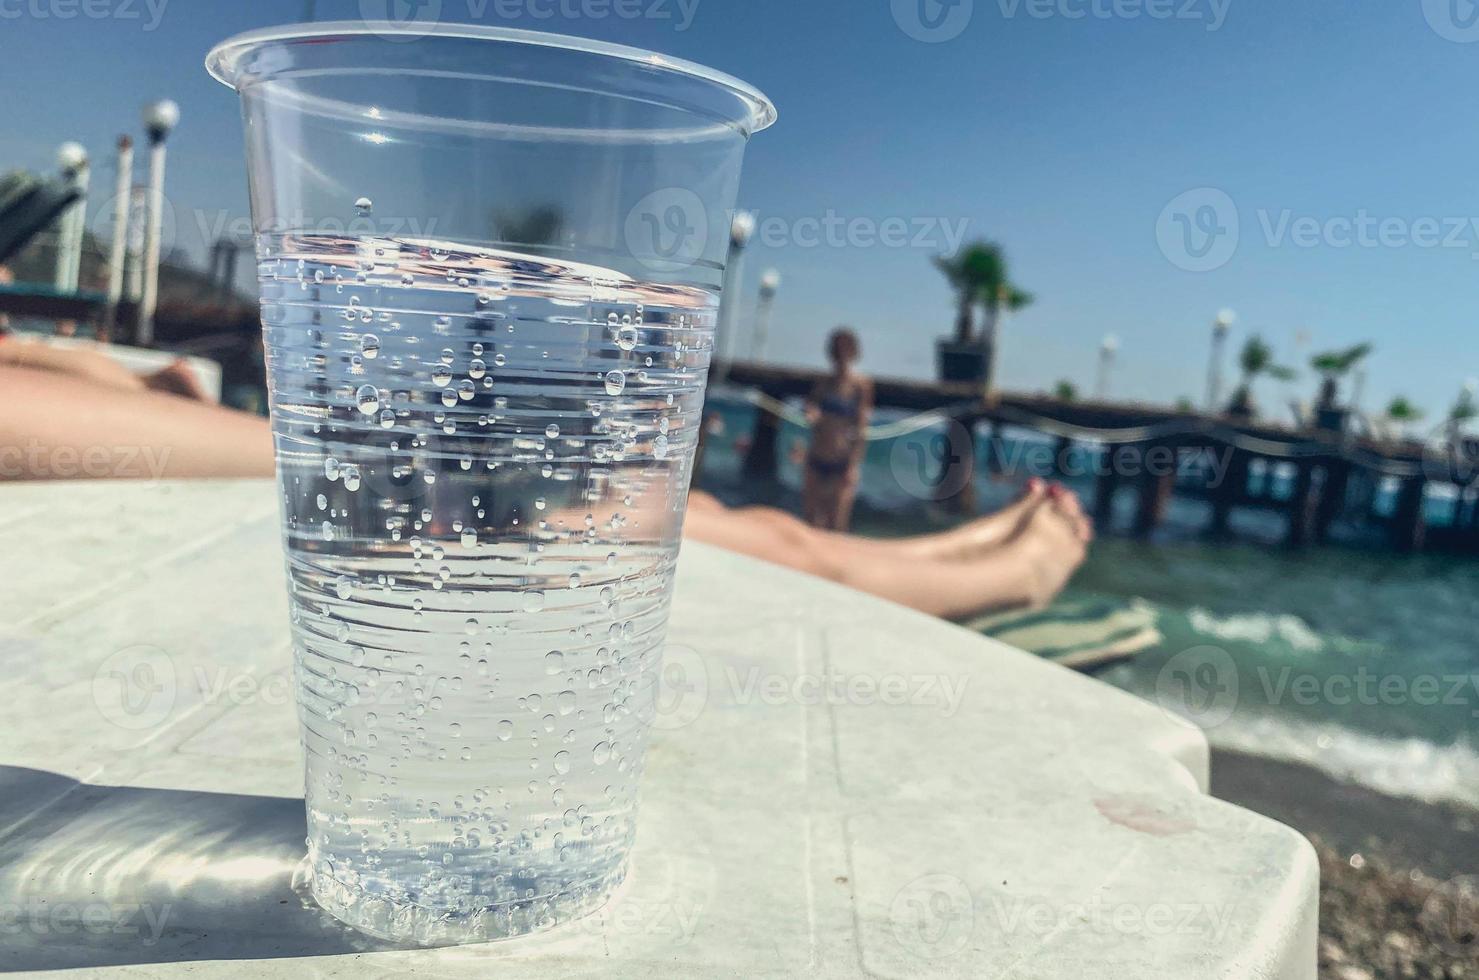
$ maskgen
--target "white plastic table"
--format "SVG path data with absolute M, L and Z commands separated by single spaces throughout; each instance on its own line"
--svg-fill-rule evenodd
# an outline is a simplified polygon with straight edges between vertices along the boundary
M 292 884 L 305 833 L 274 490 L 268 482 L 0 484 L 0 908 L 0 971 L 75 970 L 113 975 L 362 976 L 943 976 L 1118 980 L 1316 977 L 1317 869 L 1310 847 L 1290 829 L 1206 796 L 1208 753 L 1203 737 L 1147 703 L 964 630 L 801 575 L 690 543 L 683 551 L 663 704 L 648 763 L 632 877 L 613 906 L 561 933 L 522 942 L 448 949 L 396 949 L 349 932 L 302 899 Z

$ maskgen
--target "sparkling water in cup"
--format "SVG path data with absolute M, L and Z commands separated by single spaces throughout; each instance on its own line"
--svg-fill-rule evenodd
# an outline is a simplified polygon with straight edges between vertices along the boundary
M 319 24 L 245 34 L 213 50 L 207 66 L 242 96 L 306 771 L 309 883 L 316 901 L 341 920 L 380 937 L 424 943 L 474 942 L 545 931 L 600 907 L 626 875 L 648 724 L 651 719 L 741 160 L 749 136 L 775 120 L 771 103 L 739 80 L 654 54 L 585 40 L 461 25 Z

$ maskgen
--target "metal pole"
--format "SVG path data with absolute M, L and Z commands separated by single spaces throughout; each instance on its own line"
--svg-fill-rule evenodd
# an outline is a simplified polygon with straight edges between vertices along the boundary
M 178 107 L 172 102 L 165 100 L 145 108 L 145 121 L 151 146 L 150 159 L 150 175 L 145 247 L 145 268 L 136 339 L 139 346 L 150 346 L 153 342 L 154 321 L 158 300 L 158 281 L 160 260 L 166 152 L 165 141 L 178 119 Z
M 133 164 L 133 142 L 130 136 L 124 135 L 118 139 L 117 171 L 115 187 L 112 237 L 110 245 L 107 292 L 107 302 L 102 330 L 110 338 L 116 323 L 118 306 L 122 296 L 127 255 L 128 230 Z
M 768 336 L 773 303 L 781 280 L 778 270 L 768 269 L 761 277 L 752 344 L 752 360 L 759 361 L 764 357 Z
M 1221 401 L 1222 381 L 1222 364 L 1224 347 L 1227 334 L 1225 330 L 1214 327 L 1212 349 L 1208 380 L 1206 400 L 1206 408 L 1209 413 L 1217 413 Z
M 76 292 L 80 269 L 80 250 L 85 221 L 85 198 L 90 179 L 90 168 L 85 148 L 74 142 L 66 142 L 58 149 L 58 160 L 65 178 L 81 195 L 58 219 L 56 244 L 54 286 L 60 293 Z
M 1102 401 L 1108 399 L 1110 386 L 1110 376 L 1113 363 L 1119 344 L 1117 337 L 1111 335 L 1105 337 L 1101 344 L 1098 376 L 1096 386 L 1096 397 Z
M 161 140 L 151 145 L 144 254 L 143 288 L 138 313 L 138 326 L 136 341 L 141 346 L 150 346 L 153 341 L 153 323 L 158 301 L 158 282 L 161 246 L 164 174 L 165 162 L 165 143 Z
M 147 187 L 135 186 L 129 190 L 129 216 L 127 222 L 127 298 L 136 304 L 142 299 L 143 273 L 144 237 L 147 220 Z
M 736 312 L 740 304 L 745 250 L 755 229 L 755 216 L 748 212 L 741 211 L 736 213 L 731 225 L 730 240 L 716 342 L 716 357 L 717 363 L 713 381 L 722 382 L 727 376 L 735 348 Z
M 1229 310 L 1223 310 L 1216 317 L 1213 328 L 1213 340 L 1209 368 L 1206 401 L 1206 411 L 1210 414 L 1220 414 L 1223 386 L 1223 367 L 1226 342 L 1231 327 L 1235 320 L 1234 314 Z
M 68 249 L 67 291 L 76 292 L 79 286 L 81 258 L 86 220 L 86 197 L 90 183 L 90 165 L 84 164 L 78 172 L 75 181 L 81 196 L 71 209 L 69 217 L 70 223 L 68 230 Z

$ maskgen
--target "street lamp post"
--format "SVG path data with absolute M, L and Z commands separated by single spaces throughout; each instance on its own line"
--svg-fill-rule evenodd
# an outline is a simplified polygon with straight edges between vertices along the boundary
M 179 108 L 172 100 L 160 100 L 145 107 L 143 118 L 151 149 L 150 154 L 148 208 L 146 222 L 144 282 L 139 308 L 136 341 L 141 346 L 149 346 L 153 341 L 154 319 L 158 301 L 158 284 L 164 199 L 165 145 L 167 138 L 179 120 Z
M 759 301 L 757 305 L 753 340 L 752 359 L 759 362 L 764 356 L 768 336 L 773 303 L 782 278 L 776 269 L 768 269 L 762 275 L 759 287 Z
M 1213 327 L 1213 337 L 1206 398 L 1206 411 L 1211 414 L 1218 414 L 1221 405 L 1223 382 L 1223 368 L 1224 352 L 1228 335 L 1237 318 L 1231 309 L 1223 309 L 1216 316 Z
M 80 192 L 78 199 L 69 206 L 58 221 L 54 285 L 59 292 L 69 293 L 77 291 L 80 273 L 80 258 L 85 221 L 86 206 L 85 201 L 90 179 L 90 163 L 86 150 L 81 144 L 69 141 L 58 147 L 57 158 L 64 179 Z
M 1096 397 L 1102 401 L 1108 399 L 1110 386 L 1110 377 L 1114 361 L 1120 345 L 1119 338 L 1112 333 L 1104 337 L 1100 346 L 1099 368 L 1096 386 Z
M 117 311 L 122 295 L 127 257 L 128 228 L 133 166 L 133 140 L 127 135 L 121 135 L 118 141 L 112 236 L 110 244 L 108 269 L 107 302 L 103 324 L 103 339 L 109 339 L 116 324 Z
M 721 382 L 727 376 L 736 345 L 735 337 L 737 310 L 741 303 L 741 293 L 745 250 L 756 228 L 756 219 L 752 212 L 740 211 L 735 214 L 731 224 L 729 246 L 716 342 L 716 367 L 714 381 Z

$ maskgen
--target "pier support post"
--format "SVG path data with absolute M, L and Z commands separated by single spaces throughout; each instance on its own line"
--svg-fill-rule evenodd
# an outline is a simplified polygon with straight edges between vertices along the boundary
M 1423 475 L 1406 478 L 1400 486 L 1392 523 L 1393 544 L 1398 550 L 1408 552 L 1420 550 L 1424 544 L 1426 533 L 1423 503 L 1427 481 Z
M 1288 515 L 1287 546 L 1298 549 L 1308 544 L 1312 536 L 1316 511 L 1322 499 L 1320 481 L 1317 477 L 1314 461 L 1306 459 L 1298 462 L 1293 489 L 1287 507 Z
M 1349 489 L 1352 473 L 1350 464 L 1342 460 L 1331 460 L 1324 467 L 1325 479 L 1315 512 L 1312 531 L 1315 543 L 1323 543 L 1328 540 L 1330 527 L 1344 511 Z
M 757 411 L 750 445 L 743 464 L 743 474 L 748 479 L 773 483 L 777 480 L 778 468 L 779 437 L 782 421 L 780 416 L 762 406 Z
M 1052 464 L 1052 475 L 1060 480 L 1065 477 L 1069 469 L 1070 455 L 1073 448 L 1072 440 L 1065 436 L 1058 436 L 1054 442 Z
M 1102 452 L 1099 462 L 1099 468 L 1096 478 L 1093 518 L 1096 525 L 1101 531 L 1108 531 L 1113 521 L 1113 506 L 1115 493 L 1119 487 L 1121 470 L 1118 464 L 1118 453 L 1122 447 L 1110 445 Z
M 1214 537 L 1228 536 L 1230 515 L 1233 508 L 1246 494 L 1249 472 L 1250 457 L 1247 453 L 1233 449 L 1221 482 L 1208 488 L 1212 504 L 1212 511 L 1208 531 Z
M 964 516 L 974 515 L 977 509 L 976 476 L 977 452 L 977 428 L 980 418 L 972 416 L 959 419 L 960 431 L 952 430 L 948 440 L 947 453 L 938 485 L 942 493 L 938 501 L 946 506 L 953 513 Z M 988 451 L 988 462 L 1005 456 L 997 456 L 1000 436 L 999 425 L 993 425 Z
M 1163 520 L 1175 486 L 1177 451 L 1174 445 L 1163 443 L 1147 443 L 1138 445 L 1134 448 L 1140 455 L 1140 476 L 1138 480 L 1138 493 L 1134 532 L 1136 537 L 1147 538 L 1159 527 Z
M 986 455 L 986 464 L 988 472 L 994 475 L 999 475 L 1005 472 L 1008 460 L 1002 433 L 1002 424 L 998 421 L 992 420 L 988 437 Z M 975 426 L 974 422 L 962 422 L 967 424 L 971 431 L 973 446 L 975 436 L 974 432 Z

